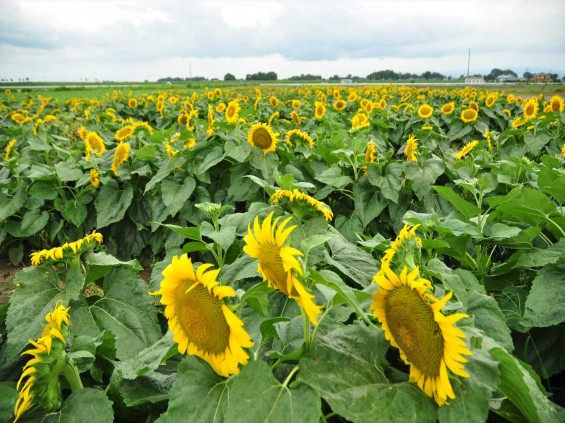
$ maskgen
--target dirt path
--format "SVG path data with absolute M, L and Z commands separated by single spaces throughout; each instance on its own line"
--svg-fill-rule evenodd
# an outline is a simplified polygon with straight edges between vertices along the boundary
M 0 307 L 6 303 L 11 295 L 15 289 L 14 278 L 16 274 L 21 268 L 21 266 L 13 266 L 7 258 L 2 258 L 0 261 Z

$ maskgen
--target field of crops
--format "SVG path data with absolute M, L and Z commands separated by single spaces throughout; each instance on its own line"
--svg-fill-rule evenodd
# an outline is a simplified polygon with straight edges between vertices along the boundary
M 8 90 L 0 95 L 0 253 L 25 266 L 15 277 L 16 289 L 0 310 L 0 421 L 85 422 L 435 422 L 559 422 L 565 420 L 565 208 L 565 101 L 559 96 L 522 98 L 507 93 L 467 88 L 451 90 L 395 86 L 320 87 L 263 86 L 191 91 L 177 89 L 144 94 L 114 91 L 98 99 L 15 96 Z

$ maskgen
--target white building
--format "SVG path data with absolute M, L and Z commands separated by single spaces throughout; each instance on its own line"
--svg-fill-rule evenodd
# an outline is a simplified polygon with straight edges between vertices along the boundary
M 465 83 L 472 84 L 480 84 L 484 83 L 484 77 L 480 76 L 467 76 L 465 79 Z

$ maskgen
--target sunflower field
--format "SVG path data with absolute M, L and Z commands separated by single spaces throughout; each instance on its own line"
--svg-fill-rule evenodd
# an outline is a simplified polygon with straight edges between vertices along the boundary
M 197 91 L 174 89 L 139 95 L 114 91 L 96 99 L 0 94 L 0 252 L 22 268 L 15 277 L 15 290 L 0 308 L 0 421 L 41 422 L 438 422 L 565 422 L 565 114 L 561 95 L 524 97 L 472 88 L 440 89 L 394 86 L 316 86 L 211 87 Z

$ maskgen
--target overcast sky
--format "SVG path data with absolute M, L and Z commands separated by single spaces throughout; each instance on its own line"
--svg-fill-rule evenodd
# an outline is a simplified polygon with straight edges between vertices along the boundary
M 276 71 L 280 79 L 307 72 L 326 78 L 335 74 L 365 76 L 376 70 L 392 69 L 397 72 L 421 73 L 430 70 L 457 77 L 467 73 L 468 52 L 471 48 L 470 73 L 487 74 L 493 68 L 512 69 L 521 76 L 525 71 L 565 74 L 565 0 L 435 0 L 368 0 L 257 0 L 253 1 L 183 0 L 128 1 L 114 0 L 59 1 L 43 0 L 0 0 L 0 78 L 29 78 L 34 81 L 69 81 L 90 80 L 139 81 L 170 77 L 202 76 L 222 79 L 227 71 L 242 79 L 248 73 Z

